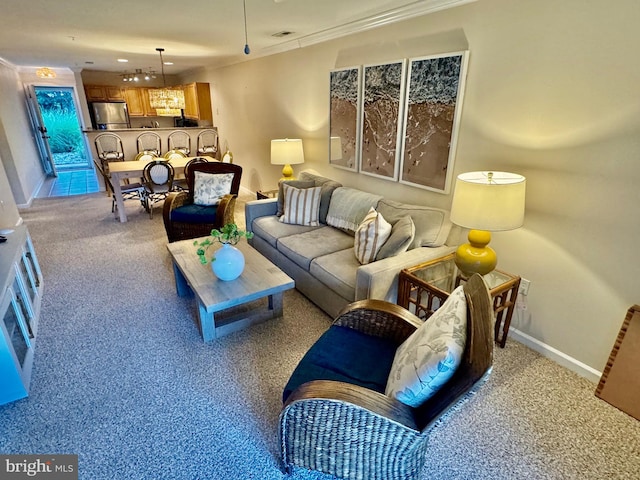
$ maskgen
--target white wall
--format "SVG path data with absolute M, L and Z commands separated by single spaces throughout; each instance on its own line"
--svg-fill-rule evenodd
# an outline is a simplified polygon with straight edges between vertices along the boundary
M 234 161 L 244 166 L 243 186 L 253 190 L 275 187 L 281 169 L 269 164 L 270 138 L 303 137 L 306 160 L 304 168 L 311 168 L 351 186 L 379 192 L 394 199 L 449 208 L 452 197 L 336 169 L 328 165 L 328 78 L 330 69 L 469 48 L 470 58 L 454 173 L 485 169 L 512 171 L 527 176 L 527 207 L 525 225 L 519 230 L 494 234 L 493 244 L 499 255 L 499 268 L 519 274 L 532 281 L 526 312 L 519 311 L 513 326 L 536 341 L 580 362 L 595 375 L 603 369 L 627 309 L 640 301 L 637 289 L 635 244 L 639 235 L 640 178 L 640 98 L 638 94 L 640 64 L 634 60 L 640 36 L 637 27 L 637 5 L 635 0 L 618 0 L 613 8 L 608 2 L 577 0 L 482 0 L 475 3 L 325 43 L 224 68 L 195 73 L 193 79 L 211 82 L 214 122 L 221 134 L 221 146 L 227 143 L 234 154 Z
M 26 105 L 26 99 L 22 82 L 16 70 L 0 61 L 0 157 L 3 163 L 5 172 L 11 186 L 14 201 L 19 205 L 24 205 L 29 203 L 44 177 L 34 139 L 32 135 Z M 3 192 L 0 196 L 4 196 Z

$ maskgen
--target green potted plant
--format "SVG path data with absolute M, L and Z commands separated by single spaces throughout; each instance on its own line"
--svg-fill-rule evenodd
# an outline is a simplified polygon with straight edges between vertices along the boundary
M 211 264 L 213 272 L 219 279 L 227 281 L 237 278 L 243 271 L 245 262 L 244 257 L 241 251 L 234 247 L 242 237 L 249 239 L 253 237 L 253 233 L 240 230 L 235 223 L 229 223 L 224 225 L 221 229 L 215 229 L 211 230 L 210 236 L 201 241 L 195 240 L 193 245 L 199 247 L 196 252 L 202 264 L 208 263 L 206 252 L 210 246 L 216 243 L 222 244 L 222 247 L 215 251 L 211 259 Z

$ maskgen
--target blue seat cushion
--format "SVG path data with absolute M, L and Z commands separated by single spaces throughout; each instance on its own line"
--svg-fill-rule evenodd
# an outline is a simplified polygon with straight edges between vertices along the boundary
M 292 374 L 283 392 L 283 402 L 301 384 L 314 380 L 335 380 L 358 385 L 384 394 L 388 377 L 394 358 L 397 345 L 389 340 L 373 336 L 343 326 L 332 326 L 322 335 L 304 356 Z
M 201 224 L 208 223 L 215 223 L 217 205 L 215 206 L 205 206 L 193 204 L 188 204 L 176 208 L 171 211 L 170 218 L 171 221 L 176 222 Z

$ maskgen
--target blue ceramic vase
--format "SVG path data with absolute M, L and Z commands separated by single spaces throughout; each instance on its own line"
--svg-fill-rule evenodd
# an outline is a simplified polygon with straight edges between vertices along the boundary
M 233 280 L 240 276 L 245 266 L 245 260 L 242 252 L 230 244 L 223 244 L 221 248 L 216 251 L 214 256 L 215 260 L 211 262 L 212 269 L 214 273 L 220 280 L 227 281 Z

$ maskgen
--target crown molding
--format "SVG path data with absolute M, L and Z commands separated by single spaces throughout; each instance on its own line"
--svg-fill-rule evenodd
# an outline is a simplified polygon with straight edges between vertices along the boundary
M 474 2 L 478 0 L 425 0 L 391 10 L 363 19 L 351 22 L 319 32 L 297 38 L 290 41 L 259 50 L 259 56 L 266 56 L 309 46 L 388 25 L 443 10 Z

